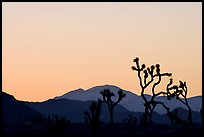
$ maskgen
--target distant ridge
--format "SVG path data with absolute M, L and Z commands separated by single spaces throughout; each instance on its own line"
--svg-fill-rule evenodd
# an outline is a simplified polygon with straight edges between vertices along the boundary
M 76 100 L 85 101 L 96 100 L 100 98 L 101 98 L 100 90 L 101 91 L 105 89 L 110 89 L 117 97 L 117 93 L 120 88 L 116 86 L 112 85 L 100 85 L 102 86 L 97 86 L 90 88 L 86 90 L 79 88 L 80 89 L 70 91 L 61 96 L 58 96 L 53 99 L 63 99 L 61 98 Z M 143 100 L 141 96 L 139 96 L 131 91 L 123 90 L 126 94 L 126 95 L 125 99 L 120 102 L 120 105 L 131 111 L 138 112 L 144 112 Z M 175 99 L 169 100 L 167 100 L 165 96 L 160 96 L 156 98 L 158 99 L 156 100 L 161 101 L 163 102 L 173 110 L 174 109 L 179 106 L 186 109 L 186 108 L 182 103 Z M 188 98 L 189 103 L 193 111 L 197 111 L 199 112 L 202 106 L 202 96 L 196 96 Z M 156 111 L 160 114 L 162 114 L 166 113 L 164 109 L 160 106 L 157 106 L 155 110 Z M 149 100 L 151 96 L 147 94 L 145 95 Z M 116 97 L 113 97 L 113 99 L 116 99 Z

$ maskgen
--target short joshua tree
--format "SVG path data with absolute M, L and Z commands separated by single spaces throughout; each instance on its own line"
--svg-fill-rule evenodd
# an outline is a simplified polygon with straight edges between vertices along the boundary
M 99 129 L 100 123 L 101 106 L 101 101 L 92 101 L 92 102 L 89 108 L 90 109 L 90 113 L 86 111 L 84 112 L 85 118 L 85 119 L 89 124 L 90 122 L 92 126 L 94 130 L 95 130 Z
M 101 101 L 106 103 L 108 106 L 108 108 L 110 116 L 110 123 L 113 127 L 114 124 L 113 111 L 115 107 L 125 96 L 125 94 L 122 89 L 119 89 L 118 94 L 118 98 L 116 102 L 115 103 L 112 99 L 112 97 L 116 95 L 108 89 L 103 89 L 105 90 L 101 91 L 102 96 L 102 100 Z

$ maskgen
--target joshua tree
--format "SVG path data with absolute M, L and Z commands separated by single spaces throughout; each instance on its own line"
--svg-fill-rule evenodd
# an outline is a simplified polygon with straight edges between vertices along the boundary
M 187 99 L 188 88 L 187 87 L 186 82 L 179 81 L 179 86 L 177 85 L 171 86 L 173 82 L 172 78 L 171 80 L 170 78 L 170 83 L 169 83 L 167 88 L 168 94 L 171 96 L 168 96 L 168 99 L 170 99 L 174 97 L 176 97 L 176 99 L 183 103 L 188 109 L 188 120 L 187 120 L 191 125 L 192 123 L 192 111 Z M 173 90 L 173 93 L 171 93 L 171 90 Z
M 101 101 L 93 101 L 90 106 L 89 109 L 90 109 L 90 113 L 86 111 L 84 113 L 86 121 L 87 120 L 91 123 L 94 130 L 97 130 L 99 127 L 100 121 L 101 107 Z
M 160 66 L 159 64 L 153 65 L 150 67 L 145 68 L 147 67 L 143 63 L 140 67 L 139 59 L 138 57 L 133 60 L 135 62 L 135 66 L 132 66 L 132 69 L 137 72 L 141 89 L 141 95 L 144 101 L 145 112 L 143 118 L 144 126 L 146 127 L 150 124 L 152 123 L 152 115 L 155 108 L 159 103 L 161 105 L 166 109 L 167 113 L 170 113 L 169 109 L 163 102 L 157 101 L 154 99 L 158 96 L 162 94 L 164 95 L 168 95 L 167 92 L 168 91 L 160 91 L 156 93 L 155 90 L 156 86 L 157 86 L 160 84 L 163 77 L 169 77 L 173 74 L 169 73 L 161 73 L 160 70 Z M 150 100 L 147 99 L 144 94 L 145 94 L 145 90 L 152 82 L 153 84 L 151 91 L 152 95 Z
M 106 103 L 108 105 L 108 109 L 110 114 L 110 123 L 113 127 L 114 123 L 113 114 L 114 107 L 125 97 L 125 94 L 122 89 L 119 89 L 118 94 L 119 95 L 117 100 L 115 103 L 112 99 L 112 97 L 116 95 L 113 93 L 108 89 L 103 89 L 105 90 L 101 91 L 102 97 L 103 97 L 101 101 Z

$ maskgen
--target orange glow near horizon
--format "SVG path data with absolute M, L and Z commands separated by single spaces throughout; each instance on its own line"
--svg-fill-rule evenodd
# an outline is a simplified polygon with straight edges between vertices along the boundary
M 2 54 L 2 90 L 13 95 L 20 100 L 37 101 L 41 101 L 61 95 L 69 91 L 80 88 L 88 89 L 94 86 L 107 84 L 118 86 L 124 90 L 128 90 L 140 95 L 140 91 L 139 82 L 136 73 L 131 70 L 131 66 L 134 66 L 133 59 L 139 57 L 141 63 L 145 63 L 147 66 L 160 63 L 162 72 L 172 72 L 175 84 L 180 80 L 186 81 L 189 90 L 188 97 L 202 95 L 202 37 L 202 2 L 191 3 L 99 3 L 10 3 L 2 2 L 2 18 L 3 22 L 2 27 L 2 37 L 3 41 Z

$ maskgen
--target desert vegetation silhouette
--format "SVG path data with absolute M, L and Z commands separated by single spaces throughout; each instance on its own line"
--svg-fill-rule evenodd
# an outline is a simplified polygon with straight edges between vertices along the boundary
M 92 102 L 89 108 L 90 109 L 90 113 L 87 111 L 84 112 L 85 117 L 83 118 L 85 118 L 85 122 L 87 123 L 91 123 L 93 129 L 95 130 L 99 129 L 100 118 L 101 112 L 101 101 L 92 101 Z
M 173 83 L 173 79 L 170 79 L 170 83 L 169 83 L 167 88 L 168 94 L 170 96 L 167 96 L 170 101 L 171 98 L 175 98 L 174 97 L 186 106 L 188 110 L 188 117 L 186 121 L 187 122 L 190 124 L 192 124 L 192 110 L 188 102 L 187 97 L 188 89 L 186 83 L 186 82 L 179 81 L 180 84 L 179 85 L 175 85 L 171 87 L 169 86 Z M 184 100 L 181 98 L 182 96 L 184 99 Z M 171 91 L 172 89 L 173 91 L 173 92 Z
M 157 96 L 161 95 L 165 95 L 167 98 L 169 100 L 175 97 L 176 97 L 176 99 L 183 103 L 185 105 L 186 105 L 189 111 L 188 118 L 189 123 L 191 124 L 192 122 L 192 114 L 191 109 L 188 103 L 187 96 L 187 92 L 188 92 L 186 84 L 186 82 L 179 81 L 181 85 L 177 86 L 178 85 L 171 86 L 173 83 L 173 79 L 171 78 L 172 74 L 173 73 L 162 73 L 159 64 L 153 65 L 149 66 L 151 67 L 146 67 L 145 63 L 141 65 L 137 56 L 133 61 L 135 64 L 135 66 L 132 66 L 132 70 L 137 72 L 137 75 L 139 79 L 139 84 L 141 88 L 141 95 L 144 102 L 144 106 L 145 110 L 143 117 L 143 123 L 144 127 L 147 127 L 151 125 L 152 123 L 152 115 L 154 110 L 157 105 L 161 105 L 167 112 L 167 114 L 170 120 L 172 121 L 176 116 L 177 112 L 170 112 L 170 108 L 166 106 L 163 102 L 155 100 Z M 158 86 L 161 82 L 162 78 L 163 78 L 165 77 L 169 78 L 169 84 L 167 84 L 166 89 L 166 91 L 155 91 L 156 86 Z M 151 89 L 151 99 L 148 100 L 146 96 L 145 97 L 145 92 L 147 88 L 147 87 L 151 85 L 151 83 L 153 83 Z M 184 97 L 184 102 L 180 97 L 180 96 Z
M 114 122 L 113 111 L 116 105 L 126 96 L 122 89 L 119 89 L 118 94 L 118 98 L 116 102 L 115 103 L 112 99 L 112 97 L 116 95 L 108 89 L 104 89 L 104 90 L 100 92 L 102 96 L 102 101 L 100 98 L 100 101 L 106 103 L 108 106 L 108 108 L 110 116 L 110 122 L 111 126 L 114 126 Z

